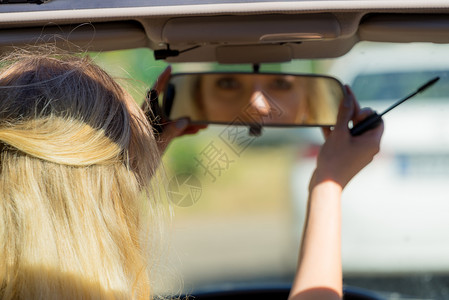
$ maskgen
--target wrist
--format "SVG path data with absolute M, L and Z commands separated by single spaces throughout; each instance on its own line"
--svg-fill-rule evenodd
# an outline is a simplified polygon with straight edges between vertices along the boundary
M 310 190 L 309 192 L 310 196 L 316 199 L 328 199 L 330 198 L 335 200 L 339 200 L 341 198 L 342 190 L 343 192 L 343 187 L 338 183 L 332 180 L 323 180 L 325 181 L 320 181 L 320 182 L 310 186 Z
M 323 174 L 322 172 L 318 172 L 318 170 L 315 170 L 309 183 L 309 193 L 312 193 L 313 189 L 318 186 L 322 186 L 327 189 L 331 189 L 335 192 L 337 192 L 341 193 L 344 188 L 346 184 L 345 184 L 340 180 L 336 179 L 335 177 L 328 174 Z

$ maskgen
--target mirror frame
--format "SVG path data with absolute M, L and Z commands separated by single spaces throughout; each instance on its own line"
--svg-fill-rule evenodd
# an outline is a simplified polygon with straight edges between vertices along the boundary
M 335 82 L 342 92 L 342 100 L 346 95 L 346 91 L 341 81 L 334 77 L 327 75 L 319 74 L 301 73 L 293 74 L 295 73 L 272 72 L 255 72 L 233 71 L 226 71 L 222 72 L 218 71 L 214 71 L 210 72 L 190 72 L 172 73 L 162 93 L 162 97 L 158 98 L 158 110 L 159 114 L 162 114 L 162 120 L 165 122 L 169 122 L 177 119 L 170 119 L 169 116 L 171 112 L 176 93 L 173 86 L 170 82 L 173 78 L 181 76 L 193 75 L 197 76 L 204 75 L 231 74 L 240 75 L 270 75 L 295 76 L 301 76 L 313 78 L 323 78 L 331 80 Z M 195 121 L 189 120 L 190 124 L 197 125 L 205 125 L 209 124 L 224 125 L 230 125 L 254 127 L 331 127 L 336 124 L 282 124 L 278 123 L 268 124 L 256 123 L 258 122 L 250 123 L 234 123 L 231 121 L 227 122 L 209 121 Z

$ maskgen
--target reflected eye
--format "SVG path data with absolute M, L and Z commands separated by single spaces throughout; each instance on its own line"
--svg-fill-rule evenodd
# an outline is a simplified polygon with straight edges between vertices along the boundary
M 270 84 L 270 88 L 276 90 L 281 90 L 286 91 L 291 89 L 292 87 L 292 82 L 286 78 L 282 77 L 281 77 L 274 79 Z
M 241 83 L 237 80 L 235 78 L 229 77 L 225 77 L 217 79 L 215 84 L 217 88 L 224 90 L 236 90 L 240 88 L 241 88 Z

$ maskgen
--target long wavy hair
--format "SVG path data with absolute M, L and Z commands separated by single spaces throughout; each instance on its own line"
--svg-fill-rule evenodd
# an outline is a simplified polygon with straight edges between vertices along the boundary
M 4 58 L 0 64 L 0 299 L 149 299 L 153 296 L 151 287 L 152 253 L 158 230 L 156 218 L 161 207 L 156 196 L 154 180 L 160 158 L 150 125 L 144 114 L 131 97 L 104 71 L 85 56 L 57 53 L 46 49 L 38 53 L 22 51 Z

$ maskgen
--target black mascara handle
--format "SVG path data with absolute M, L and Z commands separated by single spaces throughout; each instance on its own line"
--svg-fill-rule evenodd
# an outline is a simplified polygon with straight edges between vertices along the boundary
M 381 115 L 380 115 L 375 112 L 369 116 L 359 123 L 354 126 L 354 127 L 350 129 L 350 132 L 352 136 L 358 136 L 362 134 L 367 131 L 376 127 L 381 123 L 382 119 Z
M 395 103 L 379 115 L 375 112 L 365 119 L 359 123 L 354 126 L 350 131 L 351 135 L 356 136 L 360 135 L 368 130 L 372 129 L 379 125 L 382 119 L 382 116 L 396 107 L 402 103 L 427 89 L 437 82 L 441 77 L 435 77 L 420 87 L 413 93 Z

